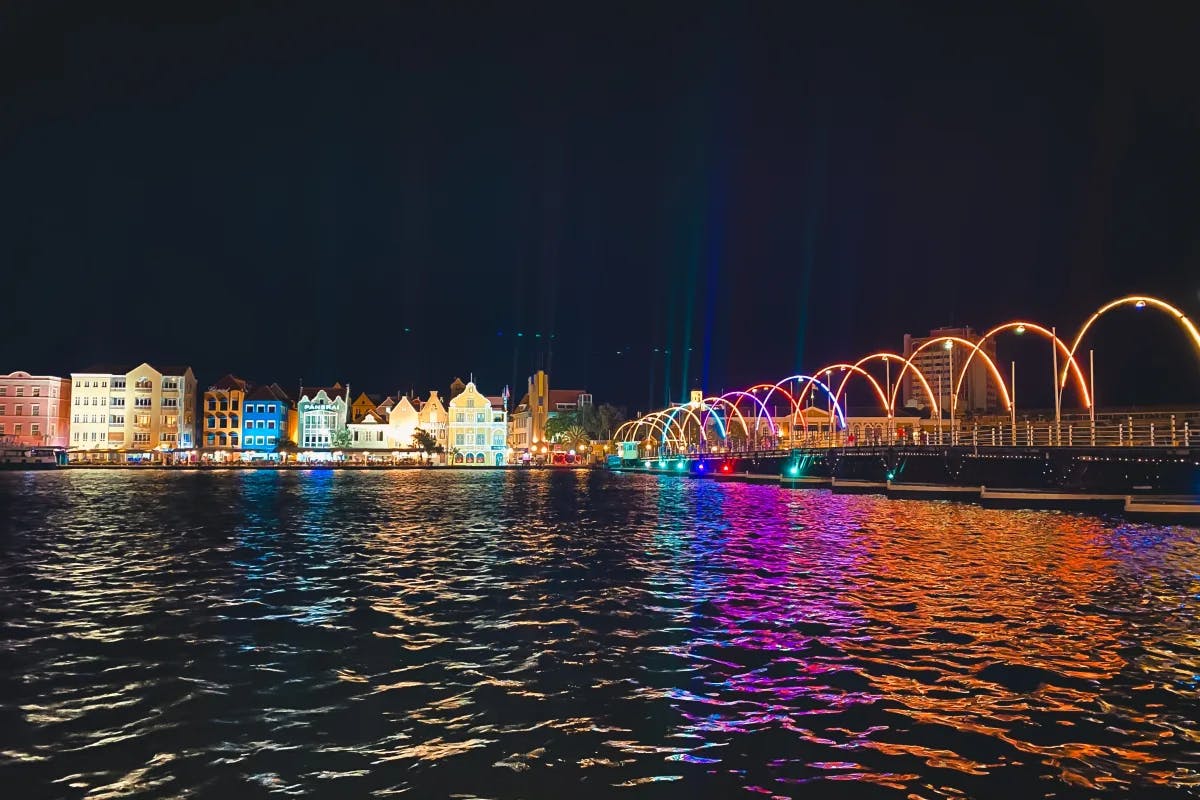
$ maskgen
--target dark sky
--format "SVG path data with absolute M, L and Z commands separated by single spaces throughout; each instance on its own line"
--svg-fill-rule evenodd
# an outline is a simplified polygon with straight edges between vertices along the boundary
M 1097 304 L 1129 290 L 1158 294 L 1200 318 L 1200 6 L 1074 3 L 562 3 L 259 3 L 250 11 L 215 2 L 111 4 L 11 0 L 0 9 L 0 368 L 67 374 L 97 360 L 191 363 L 203 386 L 229 370 L 255 381 L 347 382 L 370 391 L 440 387 L 471 372 L 489 393 L 549 361 L 555 386 L 584 385 L 600 399 L 644 409 L 653 373 L 660 404 L 666 369 L 675 400 L 685 384 L 727 390 L 878 349 L 900 349 L 903 334 L 955 322 L 983 328 L 1019 315 L 1072 332 Z M 1200 362 L 1168 319 L 1128 310 L 1105 319 L 1094 340 L 1101 402 L 1200 401 Z M 1001 357 L 1018 359 L 1018 393 L 1048 403 L 1049 348 L 1003 339 Z

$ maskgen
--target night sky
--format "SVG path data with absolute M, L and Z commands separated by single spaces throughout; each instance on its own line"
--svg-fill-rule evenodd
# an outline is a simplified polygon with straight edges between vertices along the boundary
M 253 12 L 215 2 L 112 4 L 11 0 L 0 11 L 0 369 L 65 374 L 96 361 L 190 363 L 203 386 L 230 370 L 255 382 L 347 383 L 371 391 L 446 389 L 453 376 L 470 374 L 491 394 L 546 363 L 556 387 L 582 386 L 635 412 L 687 386 L 729 390 L 883 348 L 900 350 L 903 334 L 951 323 L 985 328 L 1019 315 L 1070 332 L 1103 300 L 1134 291 L 1160 295 L 1200 319 L 1200 6 L 1075 3 L 630 3 L 256 3 Z M 1128 310 L 1106 317 L 1094 339 L 1100 403 L 1200 402 L 1200 362 L 1166 316 Z M 1005 337 L 1000 357 L 1018 359 L 1018 395 L 1049 404 L 1049 346 Z

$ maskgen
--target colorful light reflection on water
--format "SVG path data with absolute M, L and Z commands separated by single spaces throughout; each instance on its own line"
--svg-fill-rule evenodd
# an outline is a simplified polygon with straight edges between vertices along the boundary
M 74 471 L 33 476 L 0 475 L 0 646 L 6 666 L 0 696 L 0 776 L 23 797 L 408 794 L 415 797 L 712 796 L 1032 797 L 1169 796 L 1196 791 L 1200 641 L 1195 632 L 1200 566 L 1197 530 L 1136 525 L 1081 515 L 1005 511 L 662 476 L 562 472 L 450 473 L 142 473 Z

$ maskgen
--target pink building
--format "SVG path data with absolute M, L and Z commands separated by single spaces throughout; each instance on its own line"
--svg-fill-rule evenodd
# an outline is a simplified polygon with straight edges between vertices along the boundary
M 67 446 L 70 423 L 70 379 L 51 376 L 33 376 L 26 372 L 18 371 L 0 376 L 0 442 L 16 445 Z

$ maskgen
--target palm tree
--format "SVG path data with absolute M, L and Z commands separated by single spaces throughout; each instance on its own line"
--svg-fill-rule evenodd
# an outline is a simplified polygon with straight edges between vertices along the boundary
M 591 439 L 587 431 L 581 426 L 576 424 L 568 427 L 557 434 L 556 441 L 568 444 L 570 448 L 578 451 L 582 450 L 583 446 L 589 443 Z

